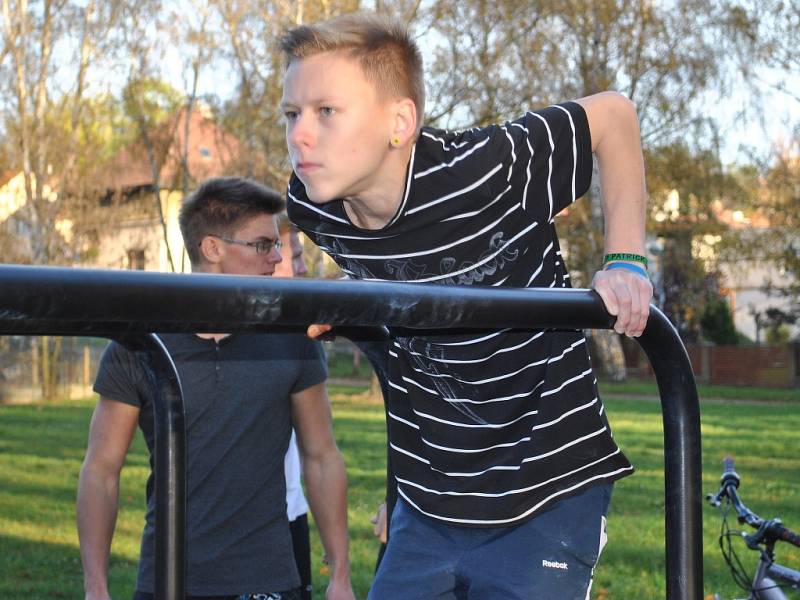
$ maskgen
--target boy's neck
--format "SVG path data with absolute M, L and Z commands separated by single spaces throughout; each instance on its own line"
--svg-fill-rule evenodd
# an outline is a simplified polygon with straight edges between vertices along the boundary
M 359 228 L 370 230 L 376 230 L 385 227 L 395 216 L 405 194 L 407 171 L 410 167 L 409 163 L 413 147 L 413 142 L 404 148 L 399 148 L 392 152 L 384 167 L 373 178 L 373 185 L 361 193 L 343 199 L 344 209 L 349 219 Z

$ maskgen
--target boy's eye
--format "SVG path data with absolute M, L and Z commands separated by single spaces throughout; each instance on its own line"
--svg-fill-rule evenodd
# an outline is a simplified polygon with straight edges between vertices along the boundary
M 320 113 L 324 116 L 332 116 L 336 112 L 334 108 L 325 106 L 320 108 Z
M 291 110 L 287 110 L 285 111 L 284 112 L 284 116 L 285 120 L 290 122 L 296 119 L 299 112 Z

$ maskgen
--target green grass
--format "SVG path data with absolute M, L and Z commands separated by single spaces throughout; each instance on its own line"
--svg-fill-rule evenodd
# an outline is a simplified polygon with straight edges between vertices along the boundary
M 800 388 L 766 388 L 735 386 L 699 384 L 697 388 L 700 399 L 709 399 L 754 400 L 784 402 L 800 401 Z M 630 380 L 622 382 L 616 382 L 601 380 L 599 384 L 602 392 L 606 394 L 647 395 L 658 396 L 658 388 L 654 378 L 644 380 Z
M 42 406 L 0 406 L 0 598 L 82 598 L 82 582 L 74 517 L 75 488 L 94 402 L 84 401 Z M 594 598 L 621 600 L 664 598 L 663 463 L 661 417 L 658 403 L 614 398 L 606 403 L 616 438 L 637 468 L 637 473 L 617 484 L 609 518 L 609 543 L 601 559 L 594 588 Z M 800 445 L 796 433 L 800 427 L 800 405 L 704 404 L 703 408 L 704 491 L 715 491 L 724 454 L 735 456 L 746 503 L 764 517 L 780 515 L 788 526 L 800 529 L 800 461 L 797 456 Z M 382 497 L 384 486 L 385 444 L 382 406 L 365 401 L 356 388 L 331 388 L 337 440 L 347 462 L 350 481 L 349 512 L 354 586 L 359 599 L 366 596 L 378 547 L 369 520 Z M 123 473 L 119 523 L 112 550 L 111 589 L 114 598 L 128 598 L 133 585 L 143 511 L 147 458 L 142 440 L 138 435 Z M 744 595 L 732 584 L 717 547 L 719 520 L 717 510 L 704 506 L 706 594 L 716 589 L 726 598 Z M 312 533 L 317 598 L 323 598 L 325 578 L 320 544 Z M 781 547 L 779 557 L 791 565 L 800 566 L 800 550 Z M 753 553 L 740 548 L 742 557 L 755 560 Z
M 363 380 L 367 386 L 373 371 L 372 367 L 367 357 L 361 354 L 358 366 L 354 367 L 353 355 L 348 352 L 340 351 L 335 351 L 335 346 L 330 346 L 327 350 L 327 362 L 330 378 L 353 379 L 358 379 Z
M 660 407 L 657 403 L 615 399 L 606 402 L 615 438 L 637 468 L 637 474 L 616 484 L 609 519 L 609 544 L 601 559 L 594 591 L 600 598 L 665 598 L 664 526 L 663 521 L 663 436 Z M 781 516 L 788 526 L 800 529 L 800 488 L 797 484 L 800 464 L 797 455 L 800 444 L 796 435 L 800 420 L 800 406 L 790 405 L 778 407 L 736 403 L 704 405 L 702 409 L 703 492 L 715 492 L 718 486 L 722 458 L 727 455 L 733 456 L 742 479 L 741 491 L 743 499 L 754 511 L 765 517 Z M 719 511 L 703 503 L 705 592 L 718 591 L 726 599 L 745 595 L 732 582 L 717 545 L 720 524 Z M 800 569 L 800 551 L 792 547 L 780 547 L 779 558 Z M 736 547 L 750 570 L 757 557 L 742 544 Z

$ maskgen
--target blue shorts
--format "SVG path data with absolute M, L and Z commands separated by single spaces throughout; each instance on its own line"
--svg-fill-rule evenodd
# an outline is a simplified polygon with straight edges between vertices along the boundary
M 390 540 L 367 600 L 584 600 L 588 599 L 594 567 L 605 542 L 605 520 L 613 485 L 600 485 L 588 489 L 575 496 L 562 500 L 537 516 L 519 525 L 495 528 L 475 528 L 451 525 L 423 515 L 400 498 L 391 517 Z

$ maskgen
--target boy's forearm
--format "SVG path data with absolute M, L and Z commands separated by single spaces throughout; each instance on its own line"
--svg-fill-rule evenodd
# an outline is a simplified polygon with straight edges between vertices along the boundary
M 84 574 L 84 586 L 87 598 L 103 598 L 108 596 L 107 577 L 110 549 L 117 516 L 118 504 L 119 477 L 105 475 L 84 466 L 80 475 L 77 500 L 77 523 L 80 545 L 80 551 Z
M 303 457 L 304 478 L 308 494 L 309 503 L 332 571 L 332 579 L 349 583 L 350 571 L 348 552 L 347 506 L 347 483 L 345 465 L 342 457 L 338 450 L 334 449 L 319 457 Z
M 646 195 L 644 169 L 638 126 L 634 130 L 628 128 L 626 137 L 620 132 L 619 137 L 597 153 L 600 174 L 601 192 L 605 222 L 605 253 L 626 252 L 645 254 Z

